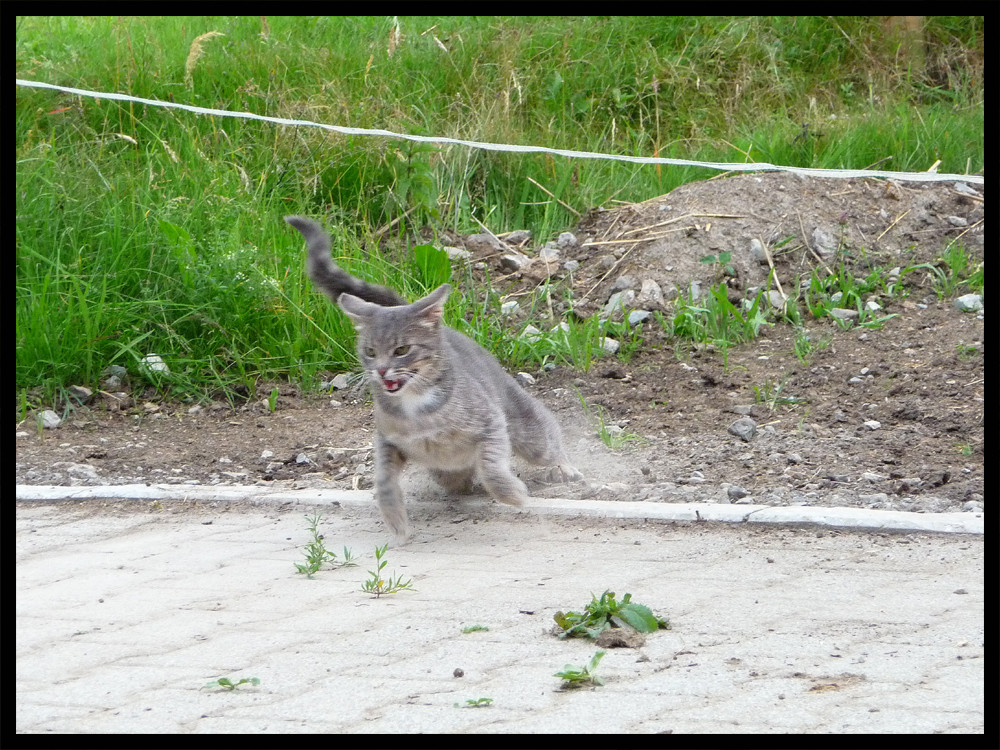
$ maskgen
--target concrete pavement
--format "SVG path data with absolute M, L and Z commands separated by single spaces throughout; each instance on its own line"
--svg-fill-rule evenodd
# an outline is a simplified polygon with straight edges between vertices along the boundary
M 17 511 L 17 732 L 335 733 L 434 732 L 984 732 L 984 556 L 982 535 L 866 532 L 744 524 L 690 523 L 510 511 L 482 498 L 449 508 L 442 502 L 411 503 L 415 541 L 389 553 L 387 570 L 411 579 L 415 588 L 375 600 L 359 590 L 374 562 L 373 549 L 387 539 L 369 504 L 344 502 L 122 501 L 20 502 Z M 560 640 L 549 633 L 556 610 L 580 609 L 606 589 L 630 593 L 674 626 L 649 636 L 640 649 L 610 649 L 598 668 L 605 686 L 562 692 L 556 670 L 587 662 L 598 647 L 584 640 Z M 326 547 L 339 554 L 345 545 L 357 556 L 357 567 L 321 571 L 311 580 L 294 572 L 309 536 L 303 515 L 320 512 Z M 228 691 L 203 687 L 218 677 L 258 677 L 261 684 Z M 492 698 L 488 708 L 455 707 L 477 698 Z M 489 630 L 462 632 L 473 624 Z

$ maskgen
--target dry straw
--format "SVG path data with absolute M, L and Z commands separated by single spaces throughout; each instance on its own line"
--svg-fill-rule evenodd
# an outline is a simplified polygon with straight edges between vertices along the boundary
M 210 31 L 195 38 L 192 43 L 190 49 L 185 65 L 185 85 L 189 88 L 193 88 L 193 73 L 198 60 L 202 53 L 204 43 L 210 39 L 219 36 L 224 36 L 223 32 Z

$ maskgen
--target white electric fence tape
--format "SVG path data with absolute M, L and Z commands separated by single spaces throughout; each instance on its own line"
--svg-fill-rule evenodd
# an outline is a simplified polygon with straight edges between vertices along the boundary
M 700 167 L 724 171 L 756 172 L 763 171 L 781 171 L 816 177 L 846 178 L 863 177 L 877 177 L 914 182 L 959 181 L 983 185 L 985 177 L 978 175 L 940 174 L 933 172 L 902 172 L 867 170 L 803 168 L 752 162 L 746 163 L 705 162 L 659 157 L 642 157 L 618 155 L 534 146 L 489 143 L 442 137 L 409 135 L 378 129 L 368 129 L 329 125 L 310 121 L 270 117 L 252 113 L 221 110 L 105 92 L 97 92 L 39 82 L 16 79 L 16 84 L 25 87 L 51 89 L 85 97 L 133 102 L 153 106 L 185 110 L 199 114 L 256 120 L 289 126 L 320 128 L 347 135 L 368 135 L 430 143 L 453 144 L 484 150 L 520 153 L 545 153 L 573 158 L 603 159 L 642 164 L 657 164 Z

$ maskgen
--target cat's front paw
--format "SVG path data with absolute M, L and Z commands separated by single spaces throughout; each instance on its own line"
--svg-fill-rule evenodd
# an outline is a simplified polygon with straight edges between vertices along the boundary
M 412 539 L 412 532 L 408 527 L 401 532 L 394 532 L 388 546 L 394 549 L 402 547 L 408 544 Z
M 547 481 L 554 483 L 562 483 L 573 482 L 583 480 L 583 474 L 570 464 L 561 464 L 550 468 L 547 474 Z

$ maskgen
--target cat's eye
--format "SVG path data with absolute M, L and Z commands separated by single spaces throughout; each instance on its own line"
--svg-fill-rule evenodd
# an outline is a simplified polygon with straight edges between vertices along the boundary
M 365 355 L 370 358 L 374 358 L 376 354 L 375 349 L 372 347 L 366 347 L 364 350 Z
M 397 347 L 394 351 L 394 356 L 403 356 L 407 354 L 411 349 L 411 345 L 402 345 Z

